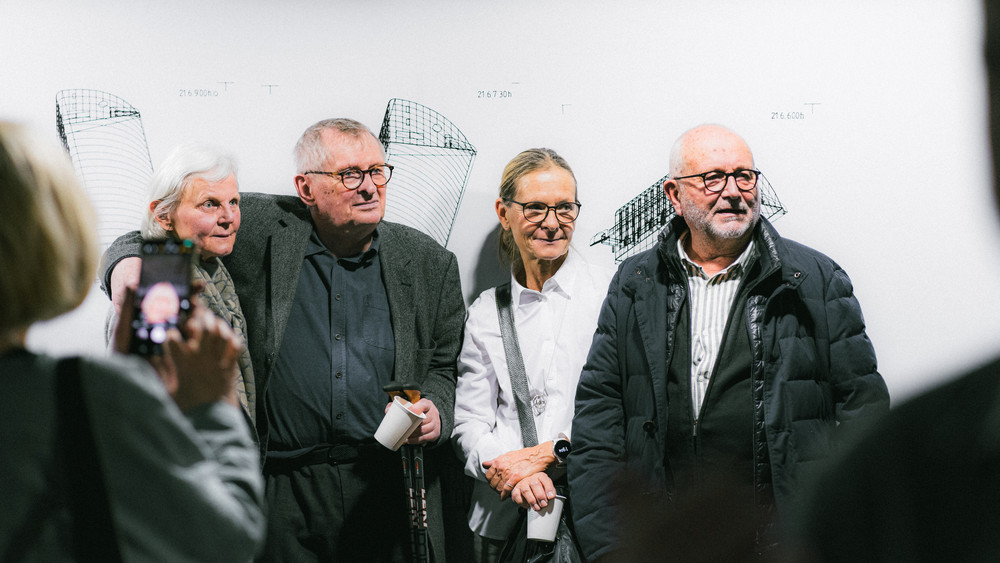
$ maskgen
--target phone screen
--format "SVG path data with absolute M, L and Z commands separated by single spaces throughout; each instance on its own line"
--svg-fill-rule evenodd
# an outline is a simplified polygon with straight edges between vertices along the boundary
M 133 319 L 131 325 L 131 336 L 130 352 L 146 356 L 160 354 L 168 331 L 183 324 L 191 311 L 191 275 L 192 261 L 196 255 L 193 245 L 190 241 L 165 240 L 144 240 L 141 249 L 142 263 L 139 284 L 136 292 Z

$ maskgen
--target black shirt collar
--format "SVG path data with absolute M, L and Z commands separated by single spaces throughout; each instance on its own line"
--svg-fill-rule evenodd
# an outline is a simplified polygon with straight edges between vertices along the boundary
M 377 227 L 373 232 L 370 246 L 367 250 L 353 256 L 341 257 L 337 257 L 338 261 L 345 265 L 349 264 L 358 267 L 367 266 L 373 262 L 378 253 L 380 242 L 379 231 Z M 317 254 L 328 253 L 332 254 L 321 241 L 315 227 L 314 227 L 310 234 L 306 251 L 306 257 L 312 256 Z

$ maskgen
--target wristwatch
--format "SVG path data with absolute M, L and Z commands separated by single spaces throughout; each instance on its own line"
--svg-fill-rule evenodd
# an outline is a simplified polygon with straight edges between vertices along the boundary
M 569 439 L 564 435 L 561 434 L 553 443 L 553 453 L 559 465 L 564 465 L 568 456 L 571 451 L 571 445 Z

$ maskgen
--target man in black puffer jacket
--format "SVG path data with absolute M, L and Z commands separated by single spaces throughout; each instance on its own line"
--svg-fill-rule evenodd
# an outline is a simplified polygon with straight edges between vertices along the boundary
M 724 127 L 704 124 L 681 135 L 670 154 L 670 177 L 663 186 L 678 216 L 662 231 L 657 247 L 623 261 L 609 289 L 578 389 L 568 468 L 575 525 L 588 560 L 634 557 L 639 524 L 653 527 L 657 553 L 664 558 L 681 558 L 713 548 L 724 559 L 752 557 L 775 547 L 777 519 L 795 503 L 804 485 L 850 432 L 888 411 L 889 400 L 849 277 L 833 260 L 816 251 L 781 237 L 760 214 L 757 170 L 745 140 Z M 627 475 L 625 491 L 612 485 Z M 622 505 L 622 494 L 640 501 Z

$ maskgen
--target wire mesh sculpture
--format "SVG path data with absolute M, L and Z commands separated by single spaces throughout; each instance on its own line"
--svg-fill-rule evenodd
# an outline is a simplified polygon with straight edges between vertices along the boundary
M 87 89 L 69 89 L 59 91 L 56 96 L 56 124 L 62 142 L 69 153 L 74 166 L 96 208 L 98 216 L 98 231 L 102 251 L 119 235 L 138 228 L 145 211 L 143 203 L 147 186 L 153 170 L 140 113 L 126 101 L 110 93 Z
M 385 219 L 413 227 L 429 235 L 446 247 L 468 180 L 476 149 L 452 122 L 434 110 L 415 102 L 394 98 L 388 102 L 379 138 L 386 150 L 388 162 L 395 166 L 387 198 Z
M 659 179 L 637 196 L 616 211 L 615 216 L 615 225 L 596 234 L 591 240 L 591 246 L 603 243 L 611 246 L 615 261 L 619 263 L 630 256 L 651 248 L 658 242 L 659 234 L 676 214 L 663 189 L 663 183 L 670 178 L 669 174 Z M 762 173 L 758 180 L 757 188 L 760 196 L 761 214 L 769 220 L 774 220 L 787 213 L 773 188 Z

